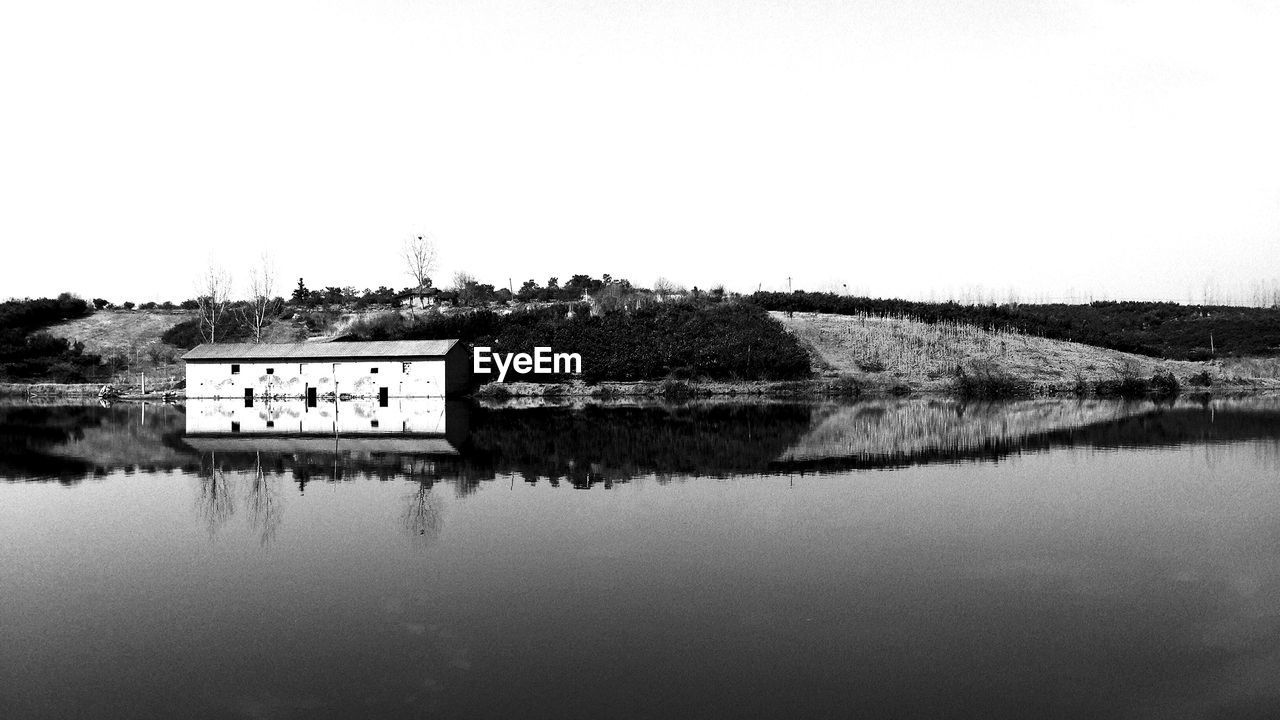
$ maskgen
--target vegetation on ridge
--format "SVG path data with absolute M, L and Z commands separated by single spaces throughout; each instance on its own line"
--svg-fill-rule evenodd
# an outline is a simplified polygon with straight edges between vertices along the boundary
M 560 305 L 517 310 L 502 315 L 486 309 L 455 315 L 432 313 L 406 316 L 390 313 L 361 320 L 348 327 L 347 340 L 439 339 L 456 338 L 503 353 L 532 352 L 535 347 L 549 347 L 560 353 L 580 353 L 584 378 L 589 382 L 604 380 L 656 380 L 668 377 L 722 380 L 783 380 L 809 377 L 811 370 L 808 354 L 795 338 L 764 311 L 745 303 L 678 302 L 593 314 L 588 304 Z M 507 378 L 556 383 L 568 378 L 554 375 L 509 376 Z
M 757 292 L 749 299 L 767 310 L 910 318 L 927 323 L 962 323 L 986 329 L 1017 332 L 1165 359 L 1207 360 L 1217 356 L 1280 355 L 1280 308 L 1268 308 L 1182 305 L 1169 302 L 1095 302 L 1081 305 L 1047 304 L 967 305 L 951 302 L 938 303 L 848 296 L 798 291 L 791 293 Z

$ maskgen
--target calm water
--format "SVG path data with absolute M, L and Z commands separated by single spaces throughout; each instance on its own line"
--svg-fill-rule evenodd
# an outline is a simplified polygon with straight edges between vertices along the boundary
M 1042 401 L 995 405 L 905 399 L 861 404 L 492 409 L 439 402 L 328 406 L 207 404 L 94 407 L 0 405 L 0 718 L 528 717 L 1261 718 L 1280 714 L 1280 402 L 1265 400 L 1164 405 Z

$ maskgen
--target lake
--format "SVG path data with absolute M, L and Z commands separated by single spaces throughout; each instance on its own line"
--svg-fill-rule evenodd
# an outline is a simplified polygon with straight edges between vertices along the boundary
M 913 398 L 847 404 L 770 402 L 592 406 L 490 406 L 429 400 L 330 404 L 0 405 L 0 718 L 351 718 L 355 717 L 740 718 L 1259 718 L 1280 716 L 1280 400 L 1260 399 L 1129 403 L 1046 399 L 999 404 Z

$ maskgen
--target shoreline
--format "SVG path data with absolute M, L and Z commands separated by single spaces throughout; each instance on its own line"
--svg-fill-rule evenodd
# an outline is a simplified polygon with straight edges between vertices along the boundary
M 1083 394 L 1073 382 L 1031 384 L 1025 391 L 1007 396 L 968 395 L 956 389 L 953 382 L 944 380 L 912 384 L 904 382 L 862 382 L 846 377 L 821 377 L 802 380 L 778 381 L 704 381 L 667 379 L 658 381 L 604 381 L 591 385 L 579 380 L 559 383 L 489 382 L 455 399 L 472 399 L 483 402 L 501 402 L 507 400 L 542 400 L 603 401 L 626 398 L 681 400 L 716 398 L 747 400 L 805 399 L 869 399 L 918 395 L 990 400 L 1048 397 L 1116 398 L 1115 394 L 1093 392 L 1092 388 Z M 139 393 L 136 389 L 122 388 L 119 395 L 104 397 L 98 395 L 103 385 L 91 383 L 0 383 L 0 398 L 43 400 L 182 401 L 193 399 L 180 390 Z M 1225 380 L 1206 387 L 1184 386 L 1170 397 L 1204 396 L 1221 397 L 1280 395 L 1280 380 L 1267 378 Z

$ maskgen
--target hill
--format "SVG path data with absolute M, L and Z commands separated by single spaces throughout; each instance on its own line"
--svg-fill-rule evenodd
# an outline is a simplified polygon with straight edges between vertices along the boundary
M 933 322 L 868 315 L 850 315 L 773 312 L 773 316 L 804 343 L 814 358 L 815 368 L 826 375 L 850 375 L 866 386 L 903 386 L 915 390 L 942 390 L 951 387 L 959 370 L 986 367 L 1042 390 L 1069 391 L 1083 383 L 1091 388 L 1128 377 L 1148 378 L 1159 373 L 1171 373 L 1185 386 L 1194 384 L 1197 375 L 1207 372 L 1212 383 L 1241 383 L 1244 377 L 1219 363 L 1164 360 L 1072 342 L 1049 339 L 1012 331 L 987 330 L 971 325 L 953 322 Z M 1280 381 L 1267 379 L 1250 382 L 1255 385 L 1280 388 Z
M 913 318 L 927 323 L 940 322 L 964 323 L 993 330 L 1007 330 L 1166 359 L 1201 360 L 1231 356 L 1280 356 L 1280 308 L 1182 305 L 1169 302 L 1129 302 L 1103 301 L 1084 304 L 1037 304 L 973 305 L 859 297 L 797 291 L 793 293 L 757 292 L 750 299 L 767 310 Z
M 65 338 L 73 342 L 83 342 L 86 350 L 105 357 L 117 352 L 128 353 L 138 350 L 145 352 L 147 348 L 159 344 L 161 335 L 175 324 L 196 317 L 191 311 L 155 311 L 103 309 L 83 317 L 56 324 L 47 328 L 47 332 L 57 337 Z

